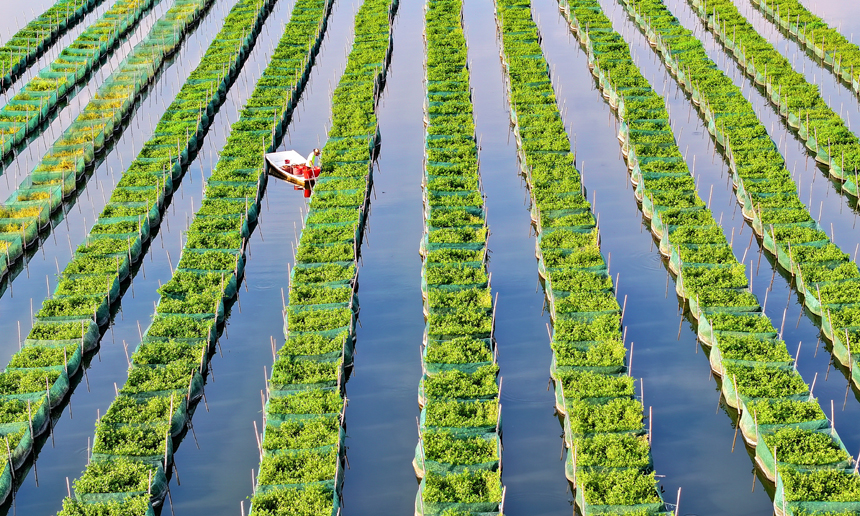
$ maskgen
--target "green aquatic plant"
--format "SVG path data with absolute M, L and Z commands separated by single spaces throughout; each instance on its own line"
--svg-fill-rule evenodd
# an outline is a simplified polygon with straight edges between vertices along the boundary
M 442 475 L 429 472 L 425 478 L 425 486 L 423 496 L 425 502 L 454 502 L 459 503 L 500 502 L 502 494 L 500 476 L 498 472 L 490 471 L 475 471 L 473 472 L 453 473 Z

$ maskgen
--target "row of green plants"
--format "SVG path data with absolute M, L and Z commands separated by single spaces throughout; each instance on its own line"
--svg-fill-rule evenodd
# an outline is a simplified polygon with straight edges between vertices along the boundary
M 303 0 L 296 3 L 290 19 L 266 69 L 233 126 L 212 175 L 208 179 L 202 204 L 191 223 L 179 262 L 170 280 L 159 288 L 160 298 L 151 322 L 131 358 L 128 378 L 103 418 L 97 422 L 91 460 L 81 477 L 75 481 L 75 496 L 66 499 L 60 516 L 141 515 L 161 503 L 167 490 L 175 448 L 179 446 L 199 400 L 205 395 L 205 381 L 212 351 L 225 322 L 243 273 L 245 245 L 255 225 L 267 178 L 263 165 L 263 154 L 274 149 L 307 82 L 327 24 L 332 1 Z M 261 21 L 255 14 L 271 7 L 271 2 L 258 1 L 239 6 L 237 19 L 254 22 L 223 42 L 223 47 L 191 74 L 190 82 L 207 77 L 216 78 L 240 67 L 224 60 L 228 48 L 249 50 L 243 35 L 260 30 Z M 172 121 L 171 114 L 194 113 L 184 123 L 197 123 L 202 112 L 195 109 L 170 110 L 163 120 Z M 137 464 L 134 474 L 129 473 L 123 461 Z M 254 124 L 265 120 L 265 129 L 256 129 Z M 291 439 L 285 427 L 282 439 Z
M 789 126 L 796 131 L 816 160 L 828 166 L 830 176 L 844 182 L 842 189 L 855 197 L 859 194 L 857 185 L 860 162 L 860 139 L 850 130 L 837 113 L 830 108 L 822 97 L 819 87 L 806 81 L 804 75 L 793 70 L 791 63 L 784 56 L 756 31 L 730 0 L 688 0 L 703 22 L 711 29 L 727 51 L 733 55 L 744 71 L 766 90 L 768 99 L 774 104 Z
M 39 245 L 39 231 L 50 225 L 50 214 L 62 206 L 65 198 L 74 195 L 78 181 L 85 178 L 87 168 L 93 166 L 97 153 L 102 152 L 109 141 L 117 135 L 115 131 L 134 108 L 137 99 L 149 82 L 154 79 L 163 62 L 180 47 L 186 33 L 201 17 L 213 0 L 178 0 L 153 26 L 147 35 L 131 52 L 105 81 L 74 121 L 57 140 L 46 154 L 0 207 L 0 277 L 8 272 L 14 262 L 23 257 L 24 249 Z M 149 210 L 154 216 L 158 211 L 152 204 L 152 193 L 142 191 L 135 195 L 128 195 L 127 206 L 111 207 L 110 216 L 129 217 L 129 226 L 132 219 L 145 219 Z M 80 45 L 94 45 L 84 54 L 96 56 L 101 48 L 114 40 L 112 34 L 118 30 L 109 28 L 93 42 Z M 113 18 L 131 16 L 132 8 L 142 0 L 119 0 L 129 14 L 120 16 L 114 12 Z M 167 148 L 175 150 L 180 147 L 180 142 L 173 136 Z M 203 104 L 195 99 L 191 103 L 199 109 Z M 133 9 L 139 18 L 142 7 Z M 108 38 L 105 42 L 100 42 L 99 37 Z M 141 203 L 149 203 L 145 210 Z M 186 132 L 194 131 L 190 126 Z
M 628 374 L 625 348 L 621 329 L 622 311 L 616 299 L 613 282 L 600 249 L 599 232 L 576 167 L 549 75 L 549 69 L 540 45 L 540 35 L 532 17 L 530 0 L 497 0 L 496 12 L 503 43 L 503 60 L 521 171 L 526 179 L 532 198 L 532 218 L 537 234 L 536 255 L 553 324 L 551 342 L 553 357 L 550 373 L 555 385 L 556 410 L 563 415 L 564 441 L 567 448 L 566 475 L 575 488 L 575 502 L 581 514 L 634 512 L 638 514 L 664 514 L 668 511 L 655 475 L 642 401 L 635 395 L 634 380 Z
M 117 188 L 91 231 L 61 275 L 52 297 L 43 303 L 22 350 L 14 355 L 6 372 L 0 374 L 0 383 L 15 384 L 21 370 L 32 371 L 32 378 L 23 378 L 29 385 L 15 387 L 13 396 L 29 395 L 49 410 L 71 393 L 75 383 L 68 380 L 83 366 L 82 358 L 97 347 L 101 335 L 100 326 L 107 322 L 112 304 L 117 303 L 124 293 L 121 283 L 136 272 L 134 265 L 143 255 L 144 246 L 166 208 L 165 200 L 172 192 L 184 169 L 178 155 L 155 160 L 138 157 L 123 175 Z M 238 70 L 256 39 L 272 3 L 258 0 L 244 0 L 233 6 L 216 38 L 207 50 L 196 71 L 221 70 L 225 61 L 235 63 L 234 71 L 204 79 L 192 79 L 185 84 L 158 125 L 150 142 L 158 142 L 165 138 L 180 140 L 178 150 L 193 154 L 197 150 L 196 142 L 204 136 L 208 128 L 208 116 L 197 126 L 178 126 L 170 121 L 171 114 L 182 109 L 189 100 L 202 101 L 201 113 L 213 110 L 225 99 L 222 93 L 238 74 Z M 142 196 L 134 201 L 147 207 L 144 217 L 130 215 L 118 218 L 110 215 L 128 204 L 126 190 Z M 153 403 L 166 403 L 165 399 L 135 400 L 123 397 L 129 411 L 154 408 Z M 16 454 L 27 457 L 33 440 L 25 440 L 12 446 Z M 92 499 L 93 490 L 84 483 L 76 492 L 80 500 Z M 47 376 L 54 385 L 47 394 L 40 383 L 34 387 L 33 380 Z M 230 254 L 231 260 L 224 260 L 224 269 L 241 267 L 241 263 Z M 184 280 L 199 286 L 198 278 L 190 274 Z M 36 424 L 36 437 L 47 429 L 46 425 Z M 27 473 L 26 469 L 13 471 L 18 480 Z M 65 372 L 56 378 L 48 374 L 55 369 Z M 157 490 L 157 496 L 163 496 L 163 490 Z M 0 479 L 0 495 L 3 487 Z
M 807 514 L 860 509 L 860 497 L 854 496 L 860 486 L 860 477 L 852 469 L 853 461 L 796 368 L 785 344 L 749 288 L 745 266 L 738 263 L 718 223 L 699 196 L 684 159 L 675 142 L 663 101 L 636 68 L 625 40 L 615 31 L 595 0 L 569 0 L 561 5 L 584 47 L 605 97 L 614 99 L 622 122 L 619 136 L 642 209 L 676 277 L 676 290 L 697 322 L 698 339 L 708 348 L 709 360 L 727 404 L 739 412 L 739 425 L 746 442 L 755 450 L 755 462 L 766 476 L 778 484 L 773 506 L 779 514 Z M 826 488 L 810 489 L 807 482 L 812 474 L 826 477 L 832 481 Z M 790 477 L 790 483 L 779 480 Z
M 117 0 L 115 4 L 81 33 L 71 44 L 61 51 L 53 62 L 41 70 L 14 95 L 0 110 L 0 160 L 5 159 L 20 145 L 26 145 L 28 137 L 45 128 L 44 121 L 48 120 L 62 99 L 72 97 L 76 92 L 75 87 L 85 79 L 92 70 L 113 53 L 123 37 L 136 27 L 145 12 L 161 0 Z M 0 59 L 0 73 L 4 70 Z
M 487 228 L 478 161 L 467 49 L 462 23 L 463 0 L 429 0 L 425 5 L 426 98 L 424 103 L 425 141 L 423 190 L 425 225 L 420 250 L 423 258 L 422 287 L 426 324 L 422 353 L 422 377 L 419 389 L 419 402 L 425 421 L 420 427 L 413 466 L 420 481 L 415 504 L 415 515 L 438 516 L 444 514 L 502 514 L 504 504 L 504 489 L 501 479 L 501 438 L 498 370 L 493 333 L 494 307 L 487 269 Z M 426 414 L 442 410 L 456 414 L 478 403 L 495 413 L 497 418 L 489 429 L 483 420 L 448 425 L 426 420 Z
M 53 5 L 18 31 L 4 44 L 0 48 L 0 88 L 7 88 L 60 37 L 80 21 L 93 9 L 104 0 L 57 0 Z
M 767 17 L 772 20 L 791 38 L 803 45 L 818 58 L 842 81 L 849 85 L 855 93 L 860 94 L 860 49 L 836 29 L 832 28 L 821 18 L 812 13 L 799 0 L 751 0 L 751 3 Z
M 715 139 L 724 147 L 743 214 L 761 240 L 761 244 L 786 272 L 793 276 L 793 284 L 802 297 L 806 309 L 817 317 L 824 335 L 831 342 L 834 357 L 844 364 L 854 385 L 860 385 L 860 371 L 857 367 L 858 355 L 850 350 L 859 335 L 853 328 L 860 325 L 860 313 L 857 309 L 860 272 L 850 256 L 835 245 L 798 197 L 795 184 L 781 154 L 739 89 L 707 56 L 703 48 L 690 31 L 683 29 L 678 21 L 661 2 L 653 0 L 625 0 L 625 5 L 633 18 L 657 48 L 666 66 L 677 78 L 682 87 L 688 91 L 704 116 Z
M 368 211 L 373 165 L 379 141 L 376 106 L 387 71 L 391 47 L 391 26 L 398 4 L 396 0 L 365 0 L 356 14 L 354 42 L 345 69 L 332 97 L 333 121 L 323 153 L 323 171 L 314 185 L 298 245 L 295 264 L 290 273 L 289 306 L 285 308 L 285 342 L 278 352 L 269 377 L 260 448 L 260 466 L 249 515 L 272 516 L 306 514 L 335 516 L 340 513 L 345 456 L 345 384 L 353 364 L 355 329 L 359 310 L 357 264 Z

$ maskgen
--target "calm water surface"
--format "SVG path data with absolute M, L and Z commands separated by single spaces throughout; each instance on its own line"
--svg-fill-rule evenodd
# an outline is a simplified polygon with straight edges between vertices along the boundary
M 690 325 L 679 312 L 677 299 L 635 202 L 616 138 L 616 119 L 595 88 L 583 54 L 551 0 L 533 0 L 559 100 L 590 198 L 601 217 L 604 254 L 611 257 L 612 274 L 620 273 L 619 301 L 626 299 L 627 345 L 633 345 L 633 376 L 642 379 L 646 406 L 653 408 L 654 459 L 669 502 L 682 486 L 681 514 L 770 515 L 772 502 L 754 477 L 752 462 L 739 442 L 732 453 L 733 423 L 718 403 L 719 393 Z M 418 244 L 422 229 L 420 184 L 423 147 L 423 2 L 403 0 L 394 27 L 394 56 L 379 113 L 382 143 L 360 273 L 361 312 L 354 372 L 347 385 L 350 470 L 346 474 L 344 514 L 403 515 L 412 512 L 417 486 L 410 464 L 416 443 L 417 387 L 420 376 L 419 347 L 423 332 Z M 509 132 L 491 0 L 471 0 L 464 10 L 490 235 L 492 289 L 499 294 L 496 335 L 499 344 L 504 420 L 504 481 L 508 488 L 506 513 L 523 516 L 572 514 L 571 497 L 560 460 L 561 430 L 546 388 L 551 357 L 529 221 L 527 191 L 517 175 L 515 151 Z M 271 180 L 251 244 L 245 279 L 207 384 L 208 411 L 201 405 L 194 420 L 195 428 L 176 455 L 178 477 L 170 485 L 176 515 L 239 515 L 252 491 L 252 471 L 260 464 L 252 431 L 261 421 L 260 391 L 272 362 L 270 339 L 282 343 L 281 289 L 287 289 L 287 273 L 305 199 L 288 185 Z M 127 374 L 123 341 L 135 346 L 157 299 L 156 287 L 168 279 L 181 249 L 181 238 L 229 127 L 252 89 L 292 9 L 292 1 L 280 0 L 177 193 L 99 353 L 56 427 L 54 444 L 46 443 L 37 460 L 38 484 L 32 470 L 16 496 L 16 514 L 54 514 L 66 493 L 65 479 L 81 475 L 97 412 L 105 410 Z M 800 341 L 799 369 L 808 383 L 817 375 L 815 393 L 827 411 L 834 399 L 836 426 L 849 450 L 860 449 L 860 404 L 823 346 L 817 349 L 818 328 L 804 313 L 788 283 L 758 251 L 727 183 L 726 166 L 685 96 L 614 0 L 603 0 L 602 6 L 628 42 L 647 80 L 667 98 L 679 146 L 696 174 L 700 197 L 709 201 L 738 257 L 753 262 L 753 289 L 760 299 L 768 298 L 767 313 L 779 326 L 785 313 L 785 338 L 793 354 Z M 82 240 L 123 170 L 151 134 L 151 129 L 216 34 L 234 0 L 218 0 L 144 98 L 126 130 L 100 164 L 62 220 L 0 298 L 0 357 L 5 362 L 18 347 L 18 322 L 24 335 L 30 328 L 30 301 L 37 310 L 76 245 Z M 281 148 L 309 149 L 324 139 L 330 116 L 329 91 L 337 84 L 351 46 L 353 17 L 361 1 L 338 0 L 311 80 Z M 860 242 L 852 205 L 821 174 L 760 93 L 752 92 L 753 103 L 796 175 L 803 200 L 848 253 Z M 860 102 L 751 9 L 747 0 L 736 0 L 743 13 L 823 91 L 831 107 L 860 125 Z M 125 45 L 88 82 L 51 125 L 3 174 L 0 196 L 13 189 L 131 47 Z M 750 84 L 696 19 L 684 0 L 667 0 L 669 7 L 704 41 L 709 54 L 747 91 Z M 860 31 L 860 4 L 821 0 L 806 4 L 848 34 Z M 44 65 L 111 4 L 109 0 L 57 43 L 32 71 Z M 134 44 L 173 2 L 163 0 L 130 37 Z M 14 17 L 0 18 L 0 40 L 16 28 Z M 36 13 L 46 8 L 50 0 L 27 2 Z

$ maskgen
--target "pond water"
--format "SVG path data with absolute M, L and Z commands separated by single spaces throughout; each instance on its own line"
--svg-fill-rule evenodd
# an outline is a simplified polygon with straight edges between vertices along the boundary
M 719 403 L 719 392 L 690 324 L 680 312 L 676 295 L 636 204 L 616 136 L 616 118 L 597 90 L 583 53 L 552 0 L 533 0 L 533 10 L 580 169 L 600 220 L 604 254 L 611 257 L 611 272 L 620 273 L 619 302 L 626 302 L 627 345 L 634 347 L 632 373 L 643 381 L 645 404 L 653 410 L 654 463 L 669 502 L 682 487 L 681 515 L 770 515 L 773 506 L 741 441 L 734 445 L 733 421 Z M 378 109 L 382 143 L 359 274 L 361 307 L 354 372 L 347 385 L 348 470 L 344 490 L 344 515 L 400 515 L 412 512 L 417 486 L 411 465 L 417 438 L 419 347 L 423 334 L 418 243 L 422 231 L 423 81 L 423 2 L 402 1 L 394 26 L 394 52 L 386 89 Z M 503 387 L 505 510 L 510 515 L 536 516 L 573 513 L 572 496 L 563 472 L 561 429 L 547 385 L 551 355 L 536 265 L 526 189 L 519 177 L 503 88 L 492 0 L 469 0 L 464 12 L 490 237 L 492 285 L 498 297 L 496 334 Z M 260 464 L 252 431 L 262 423 L 260 393 L 272 361 L 270 338 L 282 342 L 281 296 L 306 201 L 292 186 L 270 180 L 259 225 L 251 239 L 245 281 L 218 350 L 206 390 L 208 410 L 200 405 L 193 429 L 176 454 L 177 470 L 171 483 L 172 510 L 178 515 L 238 515 L 252 492 L 252 471 Z M 292 0 L 279 1 L 178 190 L 112 325 L 83 380 L 21 488 L 9 513 L 54 515 L 66 493 L 66 478 L 76 479 L 84 467 L 97 413 L 103 413 L 126 376 L 124 343 L 135 346 L 157 299 L 156 288 L 168 279 L 181 249 L 181 234 L 202 195 L 202 179 L 210 174 L 228 129 L 262 71 L 292 9 Z M 829 351 L 816 345 L 819 332 L 783 276 L 764 258 L 739 213 L 727 179 L 725 164 L 687 98 L 615 0 L 602 0 L 603 8 L 626 39 L 647 80 L 667 98 L 678 144 L 698 178 L 699 196 L 708 199 L 738 257 L 754 263 L 753 288 L 777 326 L 785 318 L 785 337 L 792 354 L 802 340 L 798 367 L 808 384 L 817 376 L 815 391 L 826 411 L 834 399 L 836 427 L 850 451 L 860 449 L 860 404 L 841 371 L 832 368 Z M 98 214 L 123 169 L 151 134 L 151 128 L 201 57 L 235 1 L 217 0 L 141 101 L 125 132 L 108 151 L 60 221 L 0 298 L 0 363 L 8 360 L 31 324 L 31 299 L 36 310 Z M 329 92 L 340 78 L 352 41 L 353 18 L 361 0 L 337 1 L 321 52 L 282 149 L 308 150 L 324 140 L 330 117 Z M 820 172 L 760 93 L 752 90 L 751 99 L 772 136 L 781 146 L 809 207 L 847 253 L 860 243 L 853 206 Z M 34 165 L 70 118 L 80 111 L 100 82 L 131 48 L 124 44 L 52 124 L 3 174 L 0 195 L 6 195 Z M 748 0 L 736 0 L 743 13 L 821 86 L 832 107 L 860 123 L 860 105 L 857 98 L 772 29 L 772 25 L 750 10 Z M 709 53 L 738 84 L 750 85 L 682 0 L 667 0 L 667 4 L 704 42 Z M 860 7 L 833 0 L 809 5 L 847 35 L 860 29 Z M 163 0 L 130 37 L 137 42 L 172 2 Z M 46 60 L 73 39 L 98 14 L 93 13 L 49 51 Z M 0 35 L 7 36 L 13 21 L 0 20 Z M 49 2 L 38 0 L 31 7 L 45 9 Z

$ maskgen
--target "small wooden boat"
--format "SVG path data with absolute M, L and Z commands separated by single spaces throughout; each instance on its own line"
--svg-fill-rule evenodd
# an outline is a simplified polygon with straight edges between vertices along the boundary
M 267 166 L 267 170 L 270 175 L 294 184 L 305 189 L 310 189 L 313 185 L 320 172 L 320 167 L 309 167 L 306 158 L 294 150 L 283 151 L 265 154 L 265 158 Z

